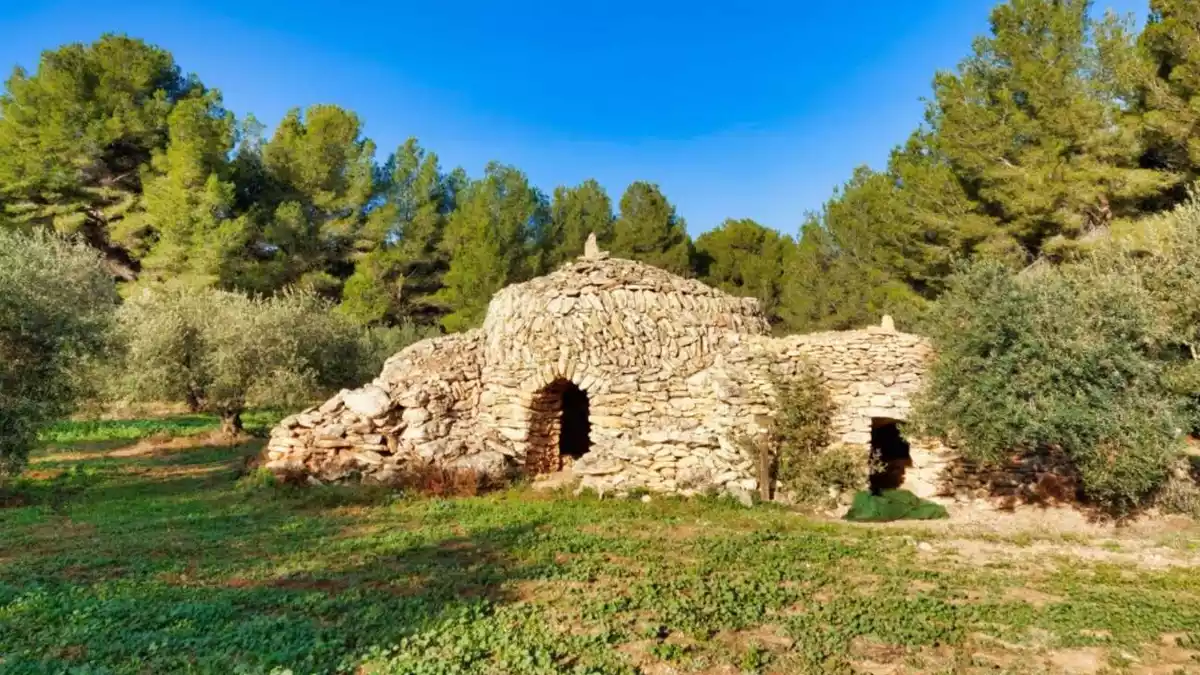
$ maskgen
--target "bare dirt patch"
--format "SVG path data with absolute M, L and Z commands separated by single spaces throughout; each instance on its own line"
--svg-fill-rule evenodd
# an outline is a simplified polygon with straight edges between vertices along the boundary
M 858 671 L 873 674 L 895 673 L 906 653 L 905 647 L 884 644 L 865 637 L 857 637 L 850 644 L 849 655 Z
M 44 463 L 73 462 L 91 461 L 109 456 L 112 451 L 110 444 L 108 448 L 98 448 L 94 450 L 82 451 L 84 450 L 61 451 L 56 447 L 51 446 L 41 453 L 31 457 L 29 463 L 32 466 Z M 27 471 L 25 475 L 32 475 L 35 471 Z
M 558 580 L 523 580 L 510 583 L 512 597 L 519 601 L 552 604 L 575 591 L 594 592 L 599 589 L 609 587 L 603 582 L 589 582 Z
M 706 530 L 702 525 L 694 524 L 678 524 L 664 530 L 664 534 L 671 540 L 688 540 L 696 538 L 704 534 Z
M 937 672 L 969 673 L 982 672 L 971 669 L 963 669 L 963 664 L 956 661 L 957 656 L 953 648 L 946 646 L 926 646 L 918 648 L 908 648 L 901 646 L 884 644 L 867 637 L 859 637 L 852 641 L 848 653 L 855 673 L 875 675 L 913 675 Z
M 626 643 L 617 647 L 617 651 L 623 654 L 638 668 L 638 672 L 648 675 L 680 675 L 684 673 L 691 675 L 740 675 L 740 671 L 732 665 L 720 665 L 699 669 L 693 664 L 684 665 L 665 662 L 654 656 L 652 651 L 661 641 L 654 639 L 646 639 Z M 689 642 L 671 634 L 664 642 L 668 644 L 684 644 Z
M 1006 600 L 1023 602 L 1037 608 L 1041 608 L 1051 604 L 1062 602 L 1066 599 L 1061 597 L 1045 593 L 1026 587 L 1010 587 L 1005 591 L 1004 598 Z
M 773 651 L 785 651 L 792 648 L 795 642 L 792 638 L 786 636 L 782 627 L 767 624 L 753 628 L 737 631 L 725 631 L 717 633 L 716 640 L 727 645 L 736 652 L 742 652 L 754 646 L 758 646 Z
M 911 580 L 907 586 L 907 594 L 909 598 L 916 597 L 929 593 L 939 588 L 937 584 L 921 580 Z
M 898 521 L 890 523 L 861 524 L 857 527 L 881 528 L 952 535 L 965 538 L 1054 540 L 1069 539 L 1073 541 L 1107 539 L 1118 543 L 1156 541 L 1170 535 L 1200 537 L 1200 522 L 1184 516 L 1160 514 L 1151 510 L 1133 518 L 1117 520 L 1071 505 L 1042 506 L 1028 505 L 1012 509 L 1002 509 L 982 500 L 958 503 L 942 500 L 951 516 L 947 519 L 926 521 Z
M 229 468 L 229 464 L 212 464 L 207 465 L 143 468 L 128 473 L 148 476 L 158 479 L 169 479 L 203 477 L 209 476 L 223 472 Z
M 367 539 L 372 537 L 387 529 L 385 525 L 378 523 L 355 523 L 357 524 L 348 525 L 340 529 L 337 535 L 338 538 L 347 539 Z
M 969 566 L 981 566 L 1018 563 L 1027 566 L 1054 569 L 1057 557 L 1097 563 L 1104 563 L 1142 569 L 1163 570 L 1175 567 L 1200 567 L 1200 552 L 1179 550 L 1157 545 L 1153 542 L 1125 540 L 1125 546 L 1118 551 L 1101 545 L 1037 542 L 1024 546 L 1002 541 L 987 541 L 975 539 L 956 538 L 937 542 L 919 550 L 919 555 L 928 558 L 948 558 Z
M 1200 672 L 1200 651 L 1181 646 L 1181 641 L 1187 639 L 1188 635 L 1181 633 L 1172 633 L 1161 636 L 1159 644 L 1143 646 L 1141 658 L 1130 666 L 1130 672 L 1136 675 L 1176 675 L 1181 672 L 1186 673 Z
M 1108 657 L 1107 650 L 1099 647 L 1084 647 L 1086 648 L 1065 649 L 1057 650 L 1050 653 L 1047 658 L 1048 664 L 1054 668 L 1056 672 L 1065 675 L 1095 675 L 1105 669 L 1108 663 Z
M 156 434 L 140 440 L 132 445 L 107 452 L 107 456 L 117 458 L 146 457 L 156 457 L 172 454 L 179 451 L 207 447 L 220 447 L 237 445 L 253 439 L 247 435 L 232 436 L 216 431 L 211 431 L 192 435 L 173 436 L 166 434 Z

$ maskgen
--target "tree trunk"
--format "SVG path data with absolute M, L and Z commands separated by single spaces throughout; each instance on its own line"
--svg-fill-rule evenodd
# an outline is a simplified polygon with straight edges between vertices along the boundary
M 240 410 L 232 411 L 220 411 L 221 433 L 230 438 L 235 438 L 241 435 L 244 430 Z
M 91 209 L 89 213 L 89 217 L 82 231 L 84 238 L 91 246 L 99 251 L 102 257 L 102 263 L 111 275 L 123 281 L 136 281 L 140 272 L 140 263 L 124 248 L 111 242 L 108 236 L 108 230 L 109 224 L 107 218 L 99 210 Z
M 203 406 L 198 395 L 193 390 L 189 389 L 186 394 L 185 398 L 185 402 L 189 411 L 194 414 L 201 412 Z
M 773 498 L 774 468 L 774 457 L 767 443 L 760 440 L 758 444 L 758 456 L 757 460 L 759 492 L 760 499 L 765 502 L 770 502 Z

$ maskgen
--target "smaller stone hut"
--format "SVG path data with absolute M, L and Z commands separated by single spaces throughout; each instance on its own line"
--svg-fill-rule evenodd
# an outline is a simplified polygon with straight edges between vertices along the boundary
M 358 390 L 343 391 L 323 405 L 286 418 L 273 432 L 266 452 L 268 469 L 330 481 L 358 480 L 388 482 L 413 463 L 433 463 L 497 477 L 551 473 L 568 467 L 589 487 L 608 492 L 637 488 L 686 494 L 709 489 L 744 491 L 757 489 L 754 464 L 735 440 L 763 430 L 774 410 L 773 377 L 794 375 L 807 359 L 822 371 L 838 406 L 835 424 L 839 442 L 869 450 L 874 437 L 907 418 L 931 349 L 923 338 L 896 332 L 891 326 L 774 338 L 756 300 L 736 297 L 642 263 L 610 257 L 590 244 L 586 255 L 551 274 L 503 289 L 492 299 L 482 328 L 416 343 L 388 360 L 378 378 Z

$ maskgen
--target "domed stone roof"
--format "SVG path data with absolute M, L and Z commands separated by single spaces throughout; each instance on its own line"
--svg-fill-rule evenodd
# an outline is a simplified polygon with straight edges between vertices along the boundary
M 559 352 L 599 359 L 594 365 L 655 365 L 662 362 L 695 360 L 732 336 L 758 336 L 767 334 L 769 325 L 756 299 L 735 297 L 693 279 L 683 278 L 646 264 L 594 252 L 544 276 L 499 291 L 490 304 L 482 332 L 486 335 L 489 362 L 557 360 Z

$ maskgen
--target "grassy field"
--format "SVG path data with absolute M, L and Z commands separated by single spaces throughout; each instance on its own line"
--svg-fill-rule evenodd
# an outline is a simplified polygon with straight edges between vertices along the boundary
M 674 673 L 1200 673 L 1200 550 L 1188 531 L 1153 544 L 1160 553 L 1148 562 L 1122 552 L 1131 542 L 988 535 L 973 539 L 951 529 L 853 525 L 809 519 L 768 506 L 749 509 L 721 500 L 596 500 L 513 490 L 472 498 L 436 499 L 366 490 L 275 486 L 245 468 L 260 444 L 208 445 L 213 419 L 193 416 L 143 422 L 67 423 L 50 430 L 26 477 L 0 491 L 0 673 L 378 673 L 411 674 Z M 261 428 L 271 418 L 249 418 Z

